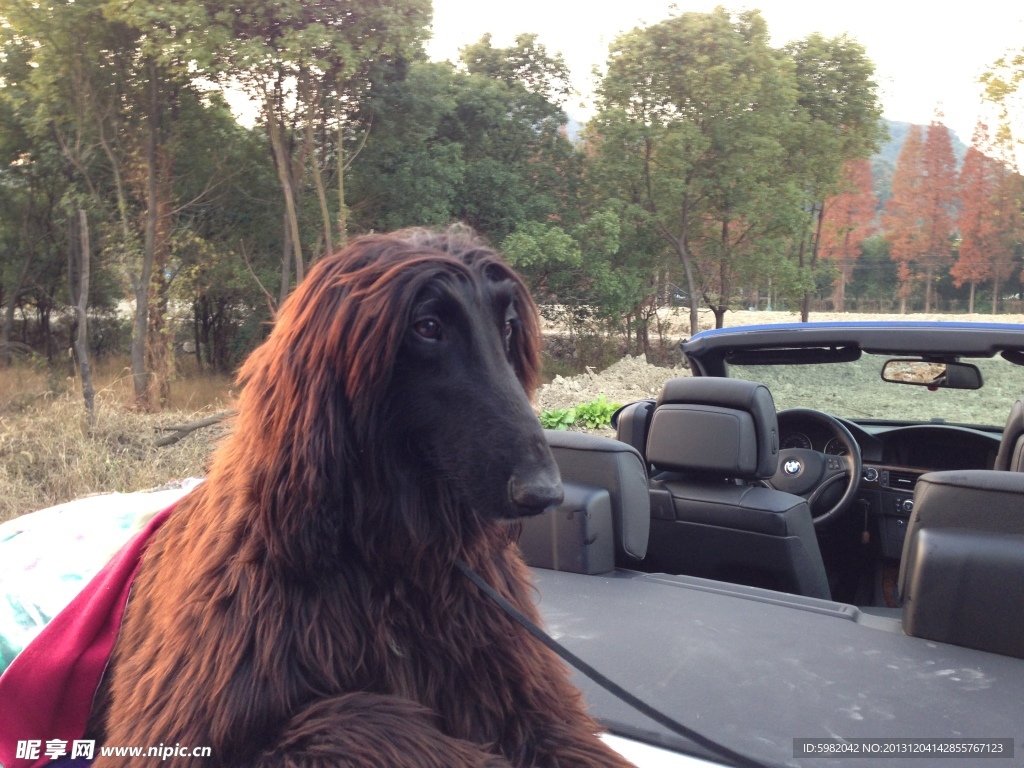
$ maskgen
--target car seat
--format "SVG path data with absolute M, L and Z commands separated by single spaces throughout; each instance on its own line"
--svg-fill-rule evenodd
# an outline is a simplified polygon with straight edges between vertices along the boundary
M 646 458 L 651 468 L 651 530 L 644 570 L 689 575 L 775 589 L 818 598 L 831 599 L 827 578 L 807 502 L 801 497 L 766 487 L 758 481 L 774 476 L 778 461 L 778 427 L 774 401 L 765 385 L 733 378 L 687 377 L 668 380 L 654 406 L 646 441 Z
M 909 635 L 1024 658 L 1024 513 L 1024 473 L 987 470 L 960 470 L 929 473 L 919 478 L 914 491 L 914 509 L 907 529 L 899 575 L 899 588 L 903 601 L 903 630 Z
M 1002 471 L 1013 471 L 1020 472 L 1024 471 L 1024 400 L 1018 399 L 1013 405 L 1006 423 L 995 462 L 994 469 Z
M 643 559 L 647 551 L 650 522 L 650 511 L 646 469 L 643 460 L 635 449 L 616 440 L 591 434 L 552 430 L 544 431 L 562 478 L 565 496 L 559 507 L 523 521 L 519 544 L 525 561 L 531 566 L 588 574 L 606 573 L 615 569 L 616 565 L 631 566 Z

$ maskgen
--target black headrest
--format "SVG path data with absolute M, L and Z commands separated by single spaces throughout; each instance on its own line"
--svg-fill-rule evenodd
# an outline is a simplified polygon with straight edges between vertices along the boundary
M 1021 474 L 987 470 L 955 470 L 928 473 L 919 477 L 914 490 L 914 507 L 905 537 L 899 576 L 899 591 L 905 595 L 906 581 L 913 568 L 918 542 L 915 536 L 919 530 L 934 528 L 953 528 L 1003 534 L 1024 535 L 1024 478 Z
M 646 555 L 650 525 L 650 503 L 646 467 L 639 453 L 632 447 L 619 441 L 585 433 L 551 430 L 545 430 L 545 435 L 564 481 L 578 483 L 607 490 L 610 494 L 616 550 L 636 559 L 641 559 Z
M 1002 438 L 993 469 L 1007 471 L 1024 471 L 1024 417 L 1024 401 L 1018 399 L 1013 405 L 1009 416 L 1005 424 Z
M 914 510 L 910 523 L 910 532 L 921 527 L 937 528 L 941 527 L 962 528 L 1008 534 L 1024 534 L 1024 477 L 1017 473 L 1006 473 L 988 470 L 954 470 L 928 473 L 920 477 L 914 489 Z
M 616 430 L 616 439 L 633 447 L 646 459 L 646 445 L 650 422 L 655 406 L 655 399 L 646 399 L 621 406 L 612 417 L 612 425 Z
M 768 389 L 762 384 L 743 380 L 712 377 L 682 377 L 667 381 L 656 403 L 647 440 L 646 459 L 657 468 L 682 471 L 701 471 L 739 478 L 767 478 L 774 475 L 778 465 L 778 425 L 774 402 Z
M 1024 614 L 1020 609 L 1024 596 L 1024 582 L 1019 578 L 1024 568 L 1024 474 L 1013 472 L 982 470 L 959 470 L 924 474 L 917 482 L 914 493 L 914 509 L 907 531 L 900 568 L 899 589 L 904 602 L 903 629 L 909 635 L 1024 658 Z

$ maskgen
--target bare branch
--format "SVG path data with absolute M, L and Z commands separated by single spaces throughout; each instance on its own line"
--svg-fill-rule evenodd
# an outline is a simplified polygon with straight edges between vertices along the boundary
M 178 442 L 192 432 L 218 423 L 236 415 L 236 411 L 230 410 L 199 420 L 180 425 L 157 428 L 158 430 L 168 432 L 172 431 L 175 433 L 157 439 L 154 443 L 154 447 L 164 447 Z
M 240 240 L 240 246 L 243 258 L 250 273 L 263 293 L 272 318 L 275 318 L 277 313 L 277 305 L 272 296 L 263 285 L 254 271 L 249 260 L 246 249 L 244 245 L 244 240 Z
M 371 111 L 369 124 L 367 127 L 361 142 L 359 146 L 343 166 L 343 170 L 347 170 L 351 164 L 362 150 L 372 129 L 373 121 L 373 114 Z

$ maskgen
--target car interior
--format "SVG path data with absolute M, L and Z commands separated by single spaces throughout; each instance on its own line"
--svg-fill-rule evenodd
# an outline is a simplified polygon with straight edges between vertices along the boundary
M 535 567 L 597 575 L 639 573 L 679 579 L 711 589 L 724 582 L 751 596 L 858 612 L 913 637 L 1024 658 L 1024 489 L 1024 401 L 1015 402 L 998 445 L 988 436 L 979 437 L 979 446 L 951 445 L 948 429 L 926 426 L 897 429 L 882 447 L 876 435 L 850 433 L 858 426 L 809 409 L 782 411 L 781 419 L 798 419 L 815 440 L 838 440 L 836 451 L 780 447 L 779 418 L 769 389 L 756 382 L 716 377 L 688 377 L 669 380 L 657 399 L 628 404 L 617 413 L 617 440 L 580 433 L 545 430 L 567 491 L 561 507 L 525 522 L 520 544 L 527 563 Z M 908 449 L 943 453 L 939 471 L 906 471 Z M 954 450 L 977 456 L 980 449 L 986 466 L 956 467 Z

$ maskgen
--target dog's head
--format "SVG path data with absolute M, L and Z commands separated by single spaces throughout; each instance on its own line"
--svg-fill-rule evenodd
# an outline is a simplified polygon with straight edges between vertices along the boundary
M 539 373 L 539 327 L 537 309 L 520 279 L 497 255 L 463 231 L 438 234 L 418 230 L 361 238 L 336 255 L 318 262 L 282 308 L 271 338 L 247 360 L 241 375 L 247 382 L 240 409 L 240 428 L 257 420 L 273 444 L 283 445 L 263 490 L 276 496 L 275 504 L 285 509 L 301 498 L 310 512 L 329 503 L 345 507 L 351 534 L 360 539 L 379 538 L 383 525 L 406 530 L 404 538 L 422 540 L 462 536 L 466 528 L 538 513 L 562 500 L 562 490 L 557 468 L 529 402 Z M 286 526 L 292 514 L 274 516 Z M 373 509 L 391 520 L 373 519 Z

